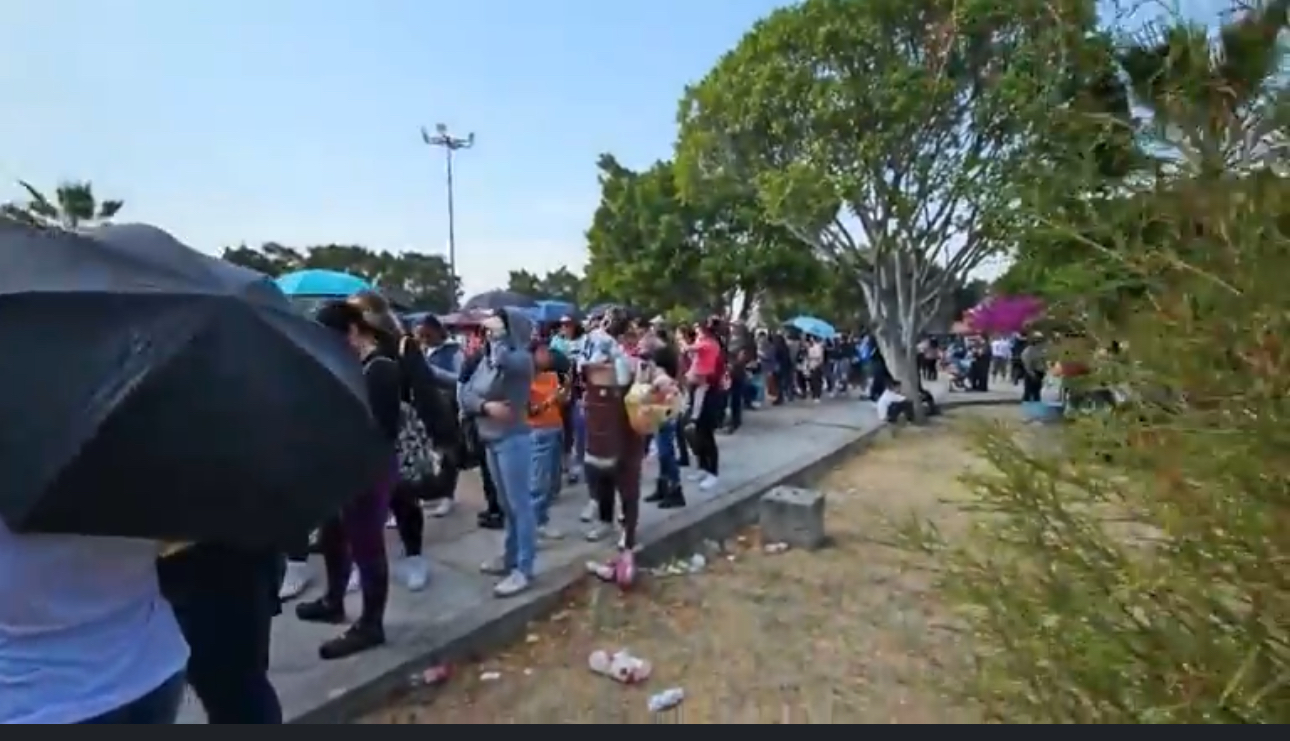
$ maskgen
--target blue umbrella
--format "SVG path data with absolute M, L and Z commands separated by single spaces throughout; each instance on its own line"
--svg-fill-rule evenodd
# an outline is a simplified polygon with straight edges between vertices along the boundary
M 786 324 L 799 330 L 806 334 L 815 336 L 824 339 L 831 339 L 836 336 L 837 332 L 833 326 L 824 320 L 815 317 L 807 316 L 798 316 L 788 321 Z
M 463 305 L 463 310 L 488 310 L 493 311 L 508 307 L 515 307 L 530 308 L 535 306 L 536 302 L 528 296 L 515 292 L 503 290 L 495 290 L 476 295 L 467 300 Z
M 289 296 L 312 296 L 347 297 L 359 292 L 373 288 L 369 282 L 359 277 L 346 273 L 336 271 L 317 269 L 308 269 L 285 274 L 277 278 L 276 282 L 280 290 Z
M 573 303 L 555 300 L 539 300 L 534 308 L 533 314 L 537 321 L 544 323 L 552 323 L 560 321 L 564 317 L 577 317 L 577 308 Z

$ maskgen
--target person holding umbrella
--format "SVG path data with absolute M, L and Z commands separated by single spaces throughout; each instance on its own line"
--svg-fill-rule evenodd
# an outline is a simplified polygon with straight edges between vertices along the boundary
M 343 335 L 361 360 L 372 414 L 389 447 L 389 468 L 369 490 L 360 493 L 338 514 L 323 524 L 318 533 L 326 569 L 326 592 L 320 599 L 297 605 L 297 616 L 304 621 L 339 624 L 346 621 L 344 597 L 352 566 L 357 567 L 362 597 L 362 612 L 358 620 L 339 636 L 323 643 L 318 651 L 323 660 L 340 659 L 385 643 L 384 614 L 388 598 L 389 566 L 385 547 L 384 532 L 391 493 L 396 481 L 396 447 L 400 432 L 403 382 L 398 361 L 382 350 L 382 334 L 370 322 L 360 307 L 343 301 L 334 301 L 321 306 L 316 319 L 321 325 Z

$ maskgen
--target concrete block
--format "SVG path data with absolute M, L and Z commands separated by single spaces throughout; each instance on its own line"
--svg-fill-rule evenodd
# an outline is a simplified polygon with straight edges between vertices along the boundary
M 813 550 L 823 546 L 826 537 L 824 523 L 826 498 L 823 492 L 791 486 L 776 486 L 760 499 L 759 521 L 764 543 L 786 543 L 795 548 Z

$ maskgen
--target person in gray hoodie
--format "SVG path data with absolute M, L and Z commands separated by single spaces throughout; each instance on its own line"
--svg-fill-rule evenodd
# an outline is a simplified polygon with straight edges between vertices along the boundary
M 488 335 L 486 354 L 471 375 L 458 385 L 457 394 L 461 415 L 474 420 L 485 449 L 485 461 L 496 484 L 505 517 L 504 549 L 501 558 L 483 565 L 484 573 L 504 577 L 493 590 L 498 597 L 508 597 L 526 590 L 533 579 L 537 540 L 536 510 L 530 492 L 532 445 L 527 415 L 531 384 L 534 376 L 534 360 L 529 349 L 534 325 L 519 309 L 501 309 L 483 322 Z

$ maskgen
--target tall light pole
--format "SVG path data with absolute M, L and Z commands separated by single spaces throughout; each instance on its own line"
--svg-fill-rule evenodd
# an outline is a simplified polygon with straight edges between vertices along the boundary
M 445 150 L 446 160 L 447 209 L 448 223 L 448 258 L 452 288 L 450 310 L 457 309 L 457 276 L 455 256 L 455 228 L 453 170 L 454 151 L 474 147 L 475 135 L 472 131 L 465 138 L 455 137 L 450 134 L 446 125 L 438 122 L 435 126 L 435 134 L 431 135 L 424 126 L 420 130 L 425 145 L 441 147 Z

